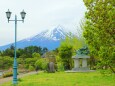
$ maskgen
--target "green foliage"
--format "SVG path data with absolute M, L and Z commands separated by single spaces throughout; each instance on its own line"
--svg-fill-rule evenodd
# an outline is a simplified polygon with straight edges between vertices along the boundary
M 3 78 L 13 76 L 13 72 L 7 72 L 3 74 Z
M 18 78 L 18 82 L 22 82 L 22 79 L 20 78 Z
M 48 62 L 47 59 L 42 58 L 38 60 L 35 62 L 35 67 L 37 67 L 42 70 L 47 70 L 47 66 Z
M 62 62 L 58 62 L 57 67 L 58 67 L 57 70 L 60 71 L 64 71 L 64 66 Z
M 42 52 L 42 48 L 41 47 L 33 46 L 29 46 L 27 47 L 24 48 L 25 53 L 29 56 L 27 57 L 32 57 L 32 54 L 35 53 L 35 52 L 40 54 L 41 56 Z
M 23 49 L 19 49 L 21 48 L 17 49 L 16 54 L 17 52 L 17 58 L 31 58 L 33 53 L 40 53 L 38 54 L 42 55 L 46 52 L 48 52 L 48 49 L 47 48 L 43 48 L 35 46 L 30 46 L 26 47 Z M 14 57 L 14 47 L 12 44 L 11 47 L 5 50 L 0 52 L 0 55 L 3 56 L 7 56 Z
M 71 66 L 72 62 L 71 64 L 72 58 L 71 59 L 72 55 L 73 49 L 71 45 L 65 45 L 67 44 L 63 45 L 63 43 L 59 48 L 59 55 L 62 60 L 63 64 L 64 66 L 65 64 L 65 69 L 71 69 L 73 67 Z
M 19 64 L 24 64 L 24 62 L 25 62 L 23 58 L 17 58 L 18 65 Z
M 104 69 L 99 71 L 101 72 L 100 73 L 104 76 L 109 76 L 113 73 L 111 73 L 112 71 Z
M 40 59 L 41 57 L 39 53 L 34 52 L 32 55 L 33 59 L 34 58 Z
M 82 44 L 82 39 L 79 39 L 75 36 L 70 34 L 70 36 L 66 36 L 65 40 L 63 40 L 62 39 L 61 44 L 58 50 L 59 56 L 61 59 L 61 60 L 63 63 L 65 69 L 71 69 L 72 67 L 73 62 L 71 56 L 72 58 L 72 55 L 76 54 L 76 50 L 80 48 L 81 47 L 83 43 Z
M 70 59 L 72 55 L 72 46 L 70 45 L 61 45 L 59 49 L 59 56 L 63 59 Z
M 14 50 L 13 50 L 9 48 L 7 49 L 4 51 L 3 50 L 2 56 L 7 56 L 14 57 Z
M 25 66 L 28 70 L 29 66 L 29 65 L 34 66 L 35 63 L 37 59 L 35 58 L 26 58 L 25 61 Z
M 50 52 L 46 52 L 44 56 L 44 58 L 45 58 L 49 61 L 47 62 L 52 62 L 56 63 L 56 57 L 57 53 L 54 51 L 48 51 Z
M 36 69 L 31 65 L 29 65 L 29 71 L 34 71 Z
M 39 59 L 40 59 L 42 54 L 48 51 L 48 49 L 47 48 L 43 48 L 35 46 L 29 46 L 27 47 L 23 48 L 25 49 L 20 49 L 20 48 L 16 50 L 18 64 L 19 68 L 24 68 L 28 69 L 30 64 L 31 65 L 34 67 L 35 62 Z M 8 69 L 12 66 L 13 62 L 14 54 L 14 47 L 12 44 L 11 47 L 3 51 L 0 51 L 0 69 Z
M 70 34 L 70 36 L 66 36 L 66 38 L 65 39 L 61 41 L 61 45 L 67 45 L 72 46 L 73 53 L 74 51 L 75 53 L 77 49 L 82 48 L 80 47 L 84 44 L 82 43 L 83 39 L 82 38 L 78 38 L 75 36 Z
M 0 69 L 7 69 L 11 67 L 13 63 L 13 58 L 12 58 L 8 56 L 1 57 L 0 55 Z
M 115 64 L 115 0 L 84 0 L 84 2 L 87 8 L 87 13 L 86 11 L 85 16 L 86 20 L 84 26 L 84 30 L 83 34 L 86 40 L 86 42 L 88 45 L 89 46 L 91 55 L 93 55 L 99 57 L 99 60 L 105 65 L 109 65 L 109 66 L 114 73 L 115 73 L 115 70 L 113 70 L 113 67 L 115 67 L 114 62 Z

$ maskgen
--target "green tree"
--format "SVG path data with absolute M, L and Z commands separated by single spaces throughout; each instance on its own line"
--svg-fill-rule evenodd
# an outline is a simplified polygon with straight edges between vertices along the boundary
M 1 57 L 0 55 L 0 69 L 3 69 L 1 70 L 6 69 L 10 69 L 8 68 L 12 67 L 13 62 L 13 58 L 12 58 L 8 56 Z
M 32 54 L 33 59 L 34 58 L 36 58 L 40 59 L 41 58 L 40 54 L 35 52 L 35 53 Z
M 70 33 L 69 36 L 65 36 L 67 37 L 63 40 L 61 42 L 60 46 L 58 50 L 59 54 L 59 58 L 60 57 L 62 61 L 64 66 L 65 66 L 65 69 L 71 69 L 73 64 L 72 60 L 71 56 L 72 58 L 72 55 L 76 54 L 76 50 L 80 48 L 81 47 L 83 43 L 82 44 L 82 39 L 80 38 L 78 38 Z
M 35 62 L 39 59 L 35 58 L 26 58 L 25 61 L 25 66 L 28 70 L 30 64 L 31 66 L 35 67 L 34 63 L 35 65 Z
M 35 52 L 40 54 L 41 55 L 49 50 L 47 48 L 43 48 L 43 50 L 41 47 L 33 46 L 29 46 L 24 48 L 24 52 L 27 56 L 28 57 L 32 57 L 32 54 L 35 53 Z
M 2 55 L 5 56 L 15 57 L 14 56 L 14 50 L 13 50 L 9 48 L 7 49 L 4 51 L 3 51 Z
M 81 48 L 81 47 L 83 44 L 83 40 L 80 36 L 80 38 L 76 37 L 78 36 L 72 35 L 71 32 L 69 36 L 65 36 L 67 37 L 65 39 L 61 41 L 61 45 L 68 45 L 72 46 L 73 52 L 76 52 L 77 49 Z
M 53 62 L 56 63 L 56 58 L 55 58 L 57 54 L 57 53 L 53 51 L 48 51 L 50 52 L 46 52 L 43 57 L 46 58 L 49 62 Z
M 87 13 L 86 11 L 85 16 L 86 20 L 84 26 L 84 30 L 83 34 L 90 49 L 91 54 L 97 57 L 99 57 L 99 59 L 102 65 L 105 66 L 109 66 L 109 67 L 115 74 L 115 70 L 112 68 L 115 67 L 115 38 L 115 0 L 83 0 L 87 8 Z
M 64 44 L 60 46 L 59 49 L 59 55 L 62 60 L 63 64 L 65 67 L 65 69 L 71 69 L 72 67 L 72 57 L 71 59 L 72 55 L 73 49 L 71 45 Z

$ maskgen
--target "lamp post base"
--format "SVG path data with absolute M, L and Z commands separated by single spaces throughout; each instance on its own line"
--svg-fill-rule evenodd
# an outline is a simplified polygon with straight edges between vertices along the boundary
M 13 84 L 17 84 L 17 80 L 18 82 L 17 77 L 17 63 L 16 58 L 14 58 L 14 62 L 13 73 Z
M 13 82 L 13 84 L 17 84 L 17 79 L 14 79 Z

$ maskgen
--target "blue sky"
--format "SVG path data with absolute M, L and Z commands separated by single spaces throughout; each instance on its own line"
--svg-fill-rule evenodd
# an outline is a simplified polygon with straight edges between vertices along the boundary
M 12 19 L 14 19 L 14 15 L 16 14 L 19 20 L 20 18 L 21 20 L 20 12 L 24 9 L 27 14 L 24 23 L 20 22 L 18 22 L 18 28 L 17 26 L 18 31 L 18 35 L 17 39 L 19 40 L 35 35 L 40 32 L 47 29 L 51 29 L 56 27 L 59 25 L 61 25 L 67 29 L 67 30 L 76 32 L 79 26 L 80 21 L 84 18 L 84 14 L 86 10 L 86 9 L 82 0 L 0 0 L 0 46 L 3 45 L 8 44 L 12 42 L 14 42 L 14 22 L 12 22 L 8 23 L 7 20 L 5 12 L 6 12 L 9 8 L 12 13 L 11 18 Z

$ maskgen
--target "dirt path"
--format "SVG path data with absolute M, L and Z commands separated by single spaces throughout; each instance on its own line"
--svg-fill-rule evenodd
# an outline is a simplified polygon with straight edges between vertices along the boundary
M 0 81 L 0 86 L 5 83 L 9 81 L 12 81 L 12 77 L 9 77 L 5 78 L 1 78 Z M 23 74 L 18 75 L 18 79 L 19 78 L 29 75 L 38 73 L 34 71 L 35 72 L 31 72 Z

